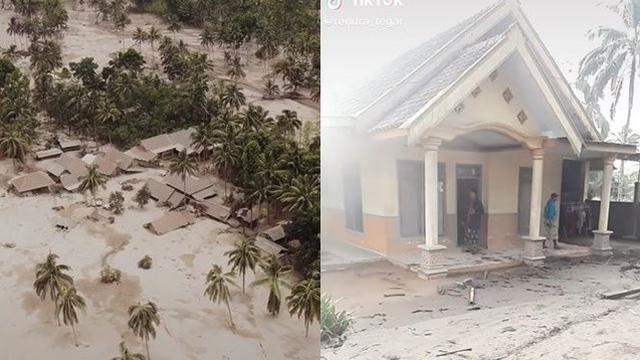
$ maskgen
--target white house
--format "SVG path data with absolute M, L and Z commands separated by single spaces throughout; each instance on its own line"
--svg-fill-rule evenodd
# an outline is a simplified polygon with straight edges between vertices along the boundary
M 636 152 L 635 147 L 604 142 L 558 67 L 515 0 L 504 0 L 484 10 L 400 57 L 384 72 L 345 103 L 337 114 L 322 114 L 322 240 L 348 241 L 389 256 L 401 252 L 421 252 L 421 275 L 428 277 L 445 275 L 447 270 L 438 260 L 444 249 L 460 245 L 460 217 L 470 188 L 477 189 L 486 211 L 482 246 L 488 249 L 522 248 L 524 261 L 538 263 L 544 260 L 541 213 L 549 193 L 561 193 L 564 163 L 571 160 L 579 174 L 575 186 L 581 192 L 586 192 L 585 179 L 589 169 L 603 169 L 602 197 L 598 227 L 594 232 L 593 252 L 610 253 L 608 224 L 609 198 L 614 159 L 629 157 Z

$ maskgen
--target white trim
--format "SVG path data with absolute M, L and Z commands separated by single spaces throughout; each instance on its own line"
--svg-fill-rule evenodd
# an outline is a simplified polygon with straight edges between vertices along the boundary
M 505 38 L 500 41 L 493 47 L 481 58 L 468 69 L 455 81 L 442 91 L 401 126 L 401 128 L 407 128 L 409 132 L 408 139 L 408 145 L 411 146 L 417 144 L 424 133 L 430 128 L 437 126 L 459 101 L 450 101 L 444 102 L 445 95 L 448 100 L 455 94 L 457 99 L 463 98 L 475 88 L 479 82 L 495 70 L 516 48 L 516 44 L 512 41 L 508 41 L 513 28 Z M 467 85 L 463 89 L 462 85 Z M 426 119 L 433 120 L 427 122 Z
M 531 43 L 534 48 L 536 55 L 539 55 L 545 66 L 551 72 L 552 77 L 557 80 L 560 89 L 570 101 L 572 106 L 577 110 L 576 112 L 582 122 L 587 128 L 592 136 L 597 140 L 603 140 L 599 132 L 594 127 L 581 102 L 576 98 L 575 94 L 553 58 L 535 30 L 520 7 L 515 4 L 512 8 L 512 12 L 517 22 L 521 27 L 524 33 L 525 38 Z
M 415 145 L 427 131 L 439 125 L 456 104 L 461 100 L 479 83 L 494 70 L 501 65 L 506 58 L 516 52 L 521 55 L 522 59 L 534 78 L 549 105 L 559 120 L 575 153 L 580 154 L 583 145 L 582 140 L 563 108 L 558 98 L 552 90 L 552 85 L 547 82 L 539 65 L 532 56 L 531 51 L 526 45 L 524 35 L 520 26 L 512 26 L 506 35 L 505 39 L 500 41 L 450 85 L 442 91 L 408 120 L 399 127 L 403 129 L 408 128 L 409 132 L 408 141 L 409 146 Z M 445 94 L 449 101 L 443 102 Z M 452 97 L 457 101 L 451 101 Z
M 582 137 L 578 135 L 566 113 L 565 113 L 559 100 L 552 90 L 552 85 L 547 82 L 541 69 L 524 43 L 518 46 L 519 53 L 527 66 L 532 73 L 533 78 L 535 79 L 548 103 L 560 121 L 564 130 L 565 130 L 570 143 L 575 153 L 578 155 L 580 154 L 583 146 Z

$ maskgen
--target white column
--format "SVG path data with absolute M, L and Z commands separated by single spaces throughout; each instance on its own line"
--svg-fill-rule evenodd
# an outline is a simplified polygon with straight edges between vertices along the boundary
M 612 254 L 612 249 L 610 245 L 610 236 L 613 232 L 608 230 L 608 224 L 610 200 L 610 196 L 612 184 L 613 166 L 614 157 L 607 157 L 603 159 L 603 179 L 601 191 L 600 212 L 599 217 L 598 230 L 593 230 L 594 238 L 591 251 L 596 255 L 602 255 L 607 256 Z
M 543 171 L 543 155 L 544 157 L 543 149 L 534 149 L 532 152 L 532 175 L 531 196 L 530 207 L 531 205 L 529 231 L 529 236 L 533 238 L 540 236 L 540 227 L 541 209 L 542 193 Z
M 419 246 L 422 255 L 421 264 L 419 275 L 425 278 L 430 278 L 446 276 L 447 270 L 442 263 L 442 253 L 447 247 L 439 244 L 438 243 L 438 214 L 437 210 L 438 192 L 438 150 L 441 143 L 441 139 L 430 138 L 423 141 L 422 145 L 425 152 L 424 156 L 425 182 L 425 244 Z
M 439 143 L 432 141 L 432 142 L 424 145 L 425 154 L 424 156 L 425 202 L 425 246 L 433 246 L 438 245 L 438 215 L 437 211 L 438 191 L 438 147 Z
M 613 165 L 613 158 L 608 157 L 603 160 L 604 163 L 603 168 L 603 178 L 601 194 L 600 211 L 598 231 L 608 231 L 608 224 L 610 201 L 610 197 L 612 185 Z
M 584 174 L 583 185 L 583 193 L 582 200 L 585 201 L 588 199 L 589 183 L 590 164 L 590 160 L 585 160 L 583 163 Z
M 530 206 L 529 235 L 523 237 L 524 242 L 524 253 L 523 258 L 525 262 L 531 265 L 539 265 L 544 261 L 545 257 L 543 250 L 543 242 L 545 238 L 540 236 L 540 223 L 542 208 L 541 204 L 542 200 L 543 166 L 544 151 L 542 148 L 532 149 L 532 174 L 531 195 Z

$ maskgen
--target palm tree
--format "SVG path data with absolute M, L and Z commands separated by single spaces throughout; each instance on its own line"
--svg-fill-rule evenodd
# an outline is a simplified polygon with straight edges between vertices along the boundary
M 147 41 L 148 37 L 148 36 L 147 32 L 140 27 L 137 27 L 133 34 L 132 38 L 134 41 L 138 46 L 140 50 L 143 43 Z
M 109 143 L 112 143 L 111 135 L 113 126 L 121 117 L 123 113 L 111 100 L 104 96 L 99 102 L 96 111 L 96 120 L 105 126 L 109 129 Z
M 281 115 L 276 116 L 276 128 L 286 135 L 291 135 L 295 134 L 295 131 L 299 129 L 302 124 L 297 115 L 297 111 L 287 110 L 283 110 Z
M 54 302 L 54 307 L 59 292 L 65 287 L 73 286 L 73 278 L 64 272 L 71 270 L 69 266 L 62 264 L 57 264 L 58 255 L 51 253 L 49 253 L 44 262 L 36 265 L 35 270 L 35 279 L 33 286 L 37 296 L 43 301 L 45 300 L 48 294 L 50 300 Z M 59 318 L 56 316 L 58 323 L 59 325 Z
M 146 39 L 150 44 L 152 52 L 152 62 L 156 63 L 155 62 L 155 48 L 154 44 L 158 41 L 160 41 L 162 37 L 158 29 L 153 26 L 149 29 L 149 30 L 147 34 L 147 39 Z
M 216 33 L 214 27 L 211 25 L 206 25 L 202 31 L 199 36 L 200 38 L 200 44 L 210 53 L 210 57 L 213 58 L 210 50 L 215 46 L 216 37 Z
M 287 298 L 289 311 L 292 316 L 296 314 L 298 318 L 304 317 L 305 327 L 306 331 L 305 336 L 308 337 L 309 327 L 313 322 L 315 320 L 319 320 L 320 314 L 320 285 L 318 280 L 314 278 L 308 278 L 297 283 L 293 288 L 291 293 Z
M 7 34 L 13 37 L 13 42 L 15 46 L 16 44 L 16 37 L 22 33 L 23 29 L 22 30 L 22 25 L 15 16 L 10 18 L 9 24 L 6 30 Z
M 145 356 L 141 354 L 137 353 L 130 353 L 124 341 L 122 341 L 119 345 L 120 351 L 120 355 L 111 359 L 112 360 L 146 360 Z
M 263 98 L 266 99 L 273 99 L 277 98 L 280 94 L 280 89 L 279 87 L 271 77 L 269 77 L 264 80 L 263 94 Z
M 57 295 L 56 300 L 56 318 L 59 318 L 60 314 L 62 314 L 63 322 L 66 325 L 71 326 L 75 345 L 79 346 L 75 329 L 75 326 L 78 322 L 78 318 L 76 309 L 85 310 L 86 304 L 82 296 L 79 295 L 74 286 L 64 286 Z
M 241 114 L 242 126 L 244 130 L 257 130 L 261 129 L 264 125 L 274 120 L 268 116 L 268 111 L 261 106 L 257 105 L 249 104 L 244 112 Z
M 197 126 L 195 132 L 191 136 L 192 143 L 194 147 L 200 151 L 200 158 L 203 153 L 207 154 L 209 150 L 213 147 L 213 130 L 209 123 L 205 123 Z
M 245 293 L 245 278 L 247 270 L 255 271 L 256 266 L 260 258 L 260 250 L 256 245 L 254 239 L 243 237 L 242 239 L 234 244 L 234 249 L 224 253 L 224 255 L 229 257 L 228 265 L 232 265 L 232 271 L 238 271 L 242 276 L 242 292 Z
M 579 63 L 578 87 L 583 93 L 587 104 L 597 105 L 604 95 L 608 84 L 612 102 L 610 110 L 611 121 L 613 121 L 621 97 L 624 91 L 628 98 L 626 120 L 623 130 L 623 142 L 627 144 L 628 138 L 625 134 L 629 134 L 632 110 L 634 105 L 635 86 L 638 61 L 640 57 L 640 8 L 635 0 L 622 0 L 613 9 L 623 20 L 625 29 L 621 30 L 608 27 L 601 27 L 591 30 L 589 34 L 590 39 L 599 38 L 600 45 L 588 53 Z M 620 176 L 624 176 L 624 161 L 621 161 Z
M 157 307 L 155 303 L 149 301 L 144 304 L 138 303 L 129 307 L 128 312 L 129 316 L 128 325 L 130 329 L 134 332 L 134 334 L 144 340 L 147 354 L 147 360 L 151 360 L 149 350 L 148 341 L 150 337 L 155 339 L 156 335 L 155 325 L 156 326 L 160 324 L 160 320 Z
M 245 78 L 246 74 L 244 70 L 239 56 L 235 56 L 232 61 L 230 65 L 228 72 L 227 70 L 227 75 L 237 84 L 239 79 Z
M 220 94 L 221 100 L 223 105 L 231 109 L 237 110 L 241 108 L 246 102 L 246 98 L 241 88 L 237 84 L 233 83 L 222 87 L 222 93 Z
M 217 139 L 216 142 L 219 145 L 217 149 L 213 154 L 213 163 L 218 172 L 222 173 L 224 182 L 224 197 L 227 198 L 228 192 L 228 185 L 231 180 L 231 168 L 237 164 L 239 159 L 239 146 L 237 143 L 237 134 L 236 127 L 233 123 L 228 123 L 223 130 L 218 130 L 214 133 Z
M 276 192 L 278 198 L 286 208 L 286 210 L 292 213 L 297 212 L 303 213 L 312 210 L 318 202 L 320 195 L 320 184 L 317 176 L 307 175 L 301 175 L 292 179 L 291 184 L 284 186 Z
M 4 130 L 0 130 L 0 151 L 6 156 L 13 159 L 13 164 L 15 168 L 18 163 L 23 163 L 26 157 L 28 150 L 28 141 L 24 134 L 16 127 L 11 127 Z
M 88 190 L 92 195 L 95 200 L 95 195 L 99 187 L 105 188 L 105 184 L 107 180 L 105 176 L 98 171 L 98 167 L 94 164 L 88 168 L 88 171 L 86 175 L 80 178 L 81 182 L 80 187 L 79 186 L 81 192 L 85 192 Z
M 231 296 L 229 288 L 230 285 L 237 286 L 232 278 L 235 277 L 235 273 L 231 271 L 224 273 L 222 269 L 219 265 L 214 264 L 212 268 L 206 276 L 206 287 L 204 293 L 204 295 L 208 296 L 210 301 L 218 303 L 218 304 L 223 303 L 226 305 L 228 312 L 231 325 L 233 328 L 234 326 L 232 315 L 230 307 Z
M 268 285 L 270 289 L 267 305 L 268 312 L 274 316 L 278 315 L 280 310 L 282 297 L 281 288 L 290 286 L 281 278 L 291 269 L 287 266 L 283 266 L 275 255 L 271 255 L 267 260 L 260 263 L 260 266 L 264 274 L 263 276 L 253 282 L 251 286 L 257 286 Z
M 193 158 L 189 156 L 186 148 L 182 150 L 174 157 L 169 165 L 169 173 L 173 175 L 179 175 L 183 181 L 185 198 L 182 199 L 185 203 L 187 194 L 186 189 L 186 180 L 187 176 L 195 176 L 198 170 L 197 165 Z

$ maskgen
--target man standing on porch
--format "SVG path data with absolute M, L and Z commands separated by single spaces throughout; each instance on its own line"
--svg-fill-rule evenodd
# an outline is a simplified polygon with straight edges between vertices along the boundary
M 557 240 L 558 233 L 557 220 L 558 214 L 557 207 L 557 203 L 558 193 L 552 193 L 545 206 L 544 211 L 544 217 L 545 239 L 543 242 L 543 248 L 546 248 L 546 240 L 553 241 L 554 249 L 558 249 Z
M 484 209 L 482 203 L 478 198 L 477 192 L 474 188 L 469 191 L 469 204 L 466 215 L 465 222 L 466 220 L 465 238 L 465 242 L 467 246 L 467 250 L 472 253 L 476 253 L 478 250 L 481 233 L 482 217 L 484 213 Z

